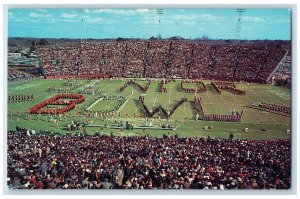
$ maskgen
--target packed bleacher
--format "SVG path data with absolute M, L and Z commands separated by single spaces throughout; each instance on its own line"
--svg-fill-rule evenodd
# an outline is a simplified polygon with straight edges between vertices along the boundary
M 45 132 L 34 132 L 18 128 L 17 131 L 8 131 L 7 172 L 7 186 L 12 189 L 221 189 L 289 189 L 291 185 L 291 145 L 290 140 L 281 139 L 265 140 L 246 140 L 207 138 L 183 138 L 176 136 L 165 136 L 161 139 L 147 136 L 137 136 L 118 137 L 111 135 L 76 135 Z
M 289 50 L 286 55 L 282 60 L 281 62 L 271 75 L 269 76 L 270 80 L 269 79 L 270 83 L 271 83 L 278 86 L 284 86 L 290 88 L 291 86 L 291 74 L 292 62 L 291 53 Z
M 119 77 L 168 77 L 191 78 L 204 78 L 224 80 L 228 80 L 265 82 L 268 76 L 274 69 L 290 47 L 289 42 L 275 41 L 269 41 L 269 43 L 251 41 L 240 44 L 231 42 L 213 41 L 184 41 L 162 40 L 157 41 L 143 40 L 138 41 L 127 41 L 119 42 L 115 41 L 105 42 L 97 42 L 80 44 L 72 43 L 66 43 L 55 46 L 43 46 L 38 50 L 42 66 L 44 67 L 46 76 L 69 75 L 87 75 L 104 74 Z
M 8 68 L 8 81 L 20 81 L 29 80 L 34 78 L 34 76 L 30 74 L 22 72 L 22 71 L 10 68 Z

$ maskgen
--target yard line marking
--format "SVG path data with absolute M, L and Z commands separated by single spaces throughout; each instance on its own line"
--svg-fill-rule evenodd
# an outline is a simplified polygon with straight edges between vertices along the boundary
M 154 107 L 156 103 L 158 94 L 160 92 L 156 92 L 156 96 L 152 107 Z
M 187 120 L 185 119 L 183 122 L 173 129 L 177 130 L 182 124 L 186 123 Z
M 244 106 L 236 97 L 236 95 L 230 92 L 227 93 L 229 93 L 232 98 L 233 96 L 233 99 L 237 102 L 239 106 L 243 107 Z M 255 117 L 251 115 L 251 118 L 255 119 L 252 121 L 256 121 L 256 123 L 261 124 Z M 252 101 L 245 95 L 246 98 L 251 101 L 252 104 Z
M 186 120 L 186 114 L 187 116 L 186 110 L 185 103 L 183 103 L 184 107 L 185 117 Z M 183 92 L 181 90 L 182 96 L 183 97 L 184 97 Z
M 230 111 L 232 111 L 232 110 L 222 96 L 222 94 L 219 95 L 220 97 L 228 108 L 229 108 Z
M 171 98 L 170 100 L 172 86 L 170 83 L 169 90 L 170 90 L 169 95 L 169 101 L 168 110 L 170 108 L 170 104 Z
M 98 98 L 91 106 L 86 109 L 89 110 L 98 103 L 98 102 L 103 100 L 103 96 L 102 98 Z M 106 89 L 103 89 L 106 94 L 107 92 L 107 95 L 111 93 L 111 92 L 115 90 L 115 89 L 112 88 L 108 93 Z M 110 103 L 111 105 L 112 101 L 107 105 L 110 109 Z M 86 85 L 87 86 L 95 84 L 94 83 Z M 121 92 L 120 94 L 117 96 L 120 96 Z M 83 84 L 81 87 L 84 86 Z
M 121 106 L 118 110 L 117 112 L 118 114 L 127 103 L 134 93 L 133 91 L 132 93 L 129 97 Z
M 259 98 L 261 99 L 263 99 L 254 92 L 251 92 L 250 89 L 248 90 L 251 94 L 252 93 Z M 271 121 L 272 120 L 278 124 L 281 124 L 279 123 L 272 117 L 268 115 L 267 115 L 270 119 L 271 117 Z M 254 102 L 247 97 L 251 102 L 252 103 Z M 245 94 L 245 96 L 246 96 L 246 95 Z
M 213 104 L 208 94 L 207 93 L 206 91 L 205 93 L 208 98 L 210 102 L 213 106 L 214 109 L 217 114 L 219 114 L 219 113 L 214 105 L 214 102 Z
M 115 100 L 113 100 L 108 104 L 108 105 L 110 109 L 110 104 Z M 119 95 L 117 95 L 118 98 L 121 94 L 120 92 Z M 112 92 L 107 93 L 110 94 Z M 132 93 L 131 96 L 133 93 L 132 91 Z
M 102 98 L 98 98 L 95 102 L 88 107 L 87 108 L 86 110 L 89 110 L 94 106 L 100 101 L 104 99 Z
M 280 105 L 285 105 L 285 104 L 276 98 L 272 96 L 272 94 L 267 90 L 265 91 L 268 91 L 263 94 L 265 94 L 271 98 L 277 101 L 277 103 L 278 101 Z M 259 88 L 258 90 L 257 87 L 253 86 L 252 87 L 257 90 L 261 93 L 262 93 Z
M 243 104 L 238 101 L 240 100 L 237 100 L 236 96 L 232 93 L 230 91 L 230 96 L 232 96 L 235 100 L 241 107 L 244 106 Z M 251 118 L 255 119 L 252 121 L 256 121 L 256 123 L 261 124 L 257 119 L 256 117 L 252 116 L 252 114 L 250 114 L 251 116 Z M 244 96 L 249 100 L 250 100 L 251 103 L 254 103 L 246 96 L 247 94 Z

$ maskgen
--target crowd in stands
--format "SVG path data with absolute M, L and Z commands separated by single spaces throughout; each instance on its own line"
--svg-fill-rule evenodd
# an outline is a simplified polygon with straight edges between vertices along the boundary
M 292 62 L 291 53 L 289 50 L 286 54 L 286 55 L 278 66 L 270 76 L 270 78 L 269 82 L 277 86 L 281 86 L 290 88 L 291 86 L 291 76 Z
M 85 75 L 106 74 L 117 77 L 161 77 L 198 78 L 204 78 L 226 80 L 265 82 L 268 76 L 274 69 L 290 47 L 289 43 L 278 41 L 270 41 L 266 43 L 251 41 L 239 44 L 233 42 L 211 41 L 181 41 L 167 40 L 151 41 L 146 40 L 142 41 L 130 41 L 116 42 L 118 41 L 85 43 L 84 44 L 68 43 L 55 46 L 42 46 L 38 50 L 42 65 L 46 72 L 46 76 L 63 75 Z
M 176 135 L 159 138 L 147 136 L 132 136 L 118 137 L 111 135 L 81 135 L 52 133 L 48 132 L 37 132 L 33 135 L 25 129 L 19 129 L 15 131 L 8 131 L 7 162 L 7 186 L 11 189 L 205 189 L 220 190 L 253 189 L 289 189 L 291 185 L 291 145 L 290 140 L 281 139 L 265 140 L 245 140 L 210 138 L 182 138 Z
M 34 77 L 33 75 L 22 72 L 22 71 L 10 68 L 8 68 L 8 81 L 12 81 L 27 80 L 33 79 Z

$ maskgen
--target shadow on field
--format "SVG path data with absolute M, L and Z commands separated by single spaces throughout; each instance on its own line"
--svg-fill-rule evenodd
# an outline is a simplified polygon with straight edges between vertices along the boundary
M 178 92 L 182 92 L 180 84 L 181 83 L 177 84 L 176 85 L 176 89 Z
M 158 83 L 157 85 L 156 92 L 157 92 L 161 93 L 160 92 L 161 83 Z
M 203 118 L 203 113 L 197 111 L 197 109 L 195 107 L 195 102 L 194 101 L 190 101 L 190 107 L 192 111 L 192 119 L 195 119 L 198 112 L 199 116 L 199 118 Z
M 207 91 L 211 91 L 212 92 L 217 93 L 215 89 L 213 88 L 211 84 L 206 84 Z
M 147 115 L 140 101 L 139 103 L 139 100 L 133 99 L 132 99 L 134 102 L 134 103 L 139 111 L 141 113 L 146 116 Z

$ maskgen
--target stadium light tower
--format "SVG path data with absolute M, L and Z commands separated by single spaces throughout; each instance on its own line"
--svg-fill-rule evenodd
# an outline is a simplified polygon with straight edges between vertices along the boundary
M 243 14 L 245 11 L 245 9 L 237 9 L 236 11 L 238 15 L 238 17 L 236 25 L 235 40 L 234 42 L 238 42 L 240 39 L 241 28 L 242 26 L 241 21 Z M 240 48 L 239 47 L 240 43 L 237 43 L 236 54 L 237 55 L 235 59 L 233 61 L 233 81 L 235 80 L 236 76 L 236 71 L 239 65 L 239 52 Z
M 81 46 L 82 48 L 83 43 L 86 43 L 87 41 L 85 35 L 86 37 L 85 32 L 85 27 L 83 15 L 84 10 L 82 9 L 77 9 L 78 16 L 80 17 L 80 24 L 81 38 L 80 37 Z
M 164 14 L 164 9 L 157 9 L 156 12 L 158 15 L 159 19 L 158 23 L 159 22 L 160 24 L 161 20 L 160 16 Z
M 165 9 L 158 9 L 157 8 L 156 13 L 158 16 L 158 21 L 159 31 L 159 35 L 161 35 L 160 30 L 161 16 L 165 13 L 164 10 Z
M 236 25 L 235 40 L 237 40 L 235 41 L 240 40 L 240 36 L 242 25 L 241 21 L 243 14 L 245 11 L 245 9 L 237 9 L 236 11 L 238 15 L 238 17 Z

